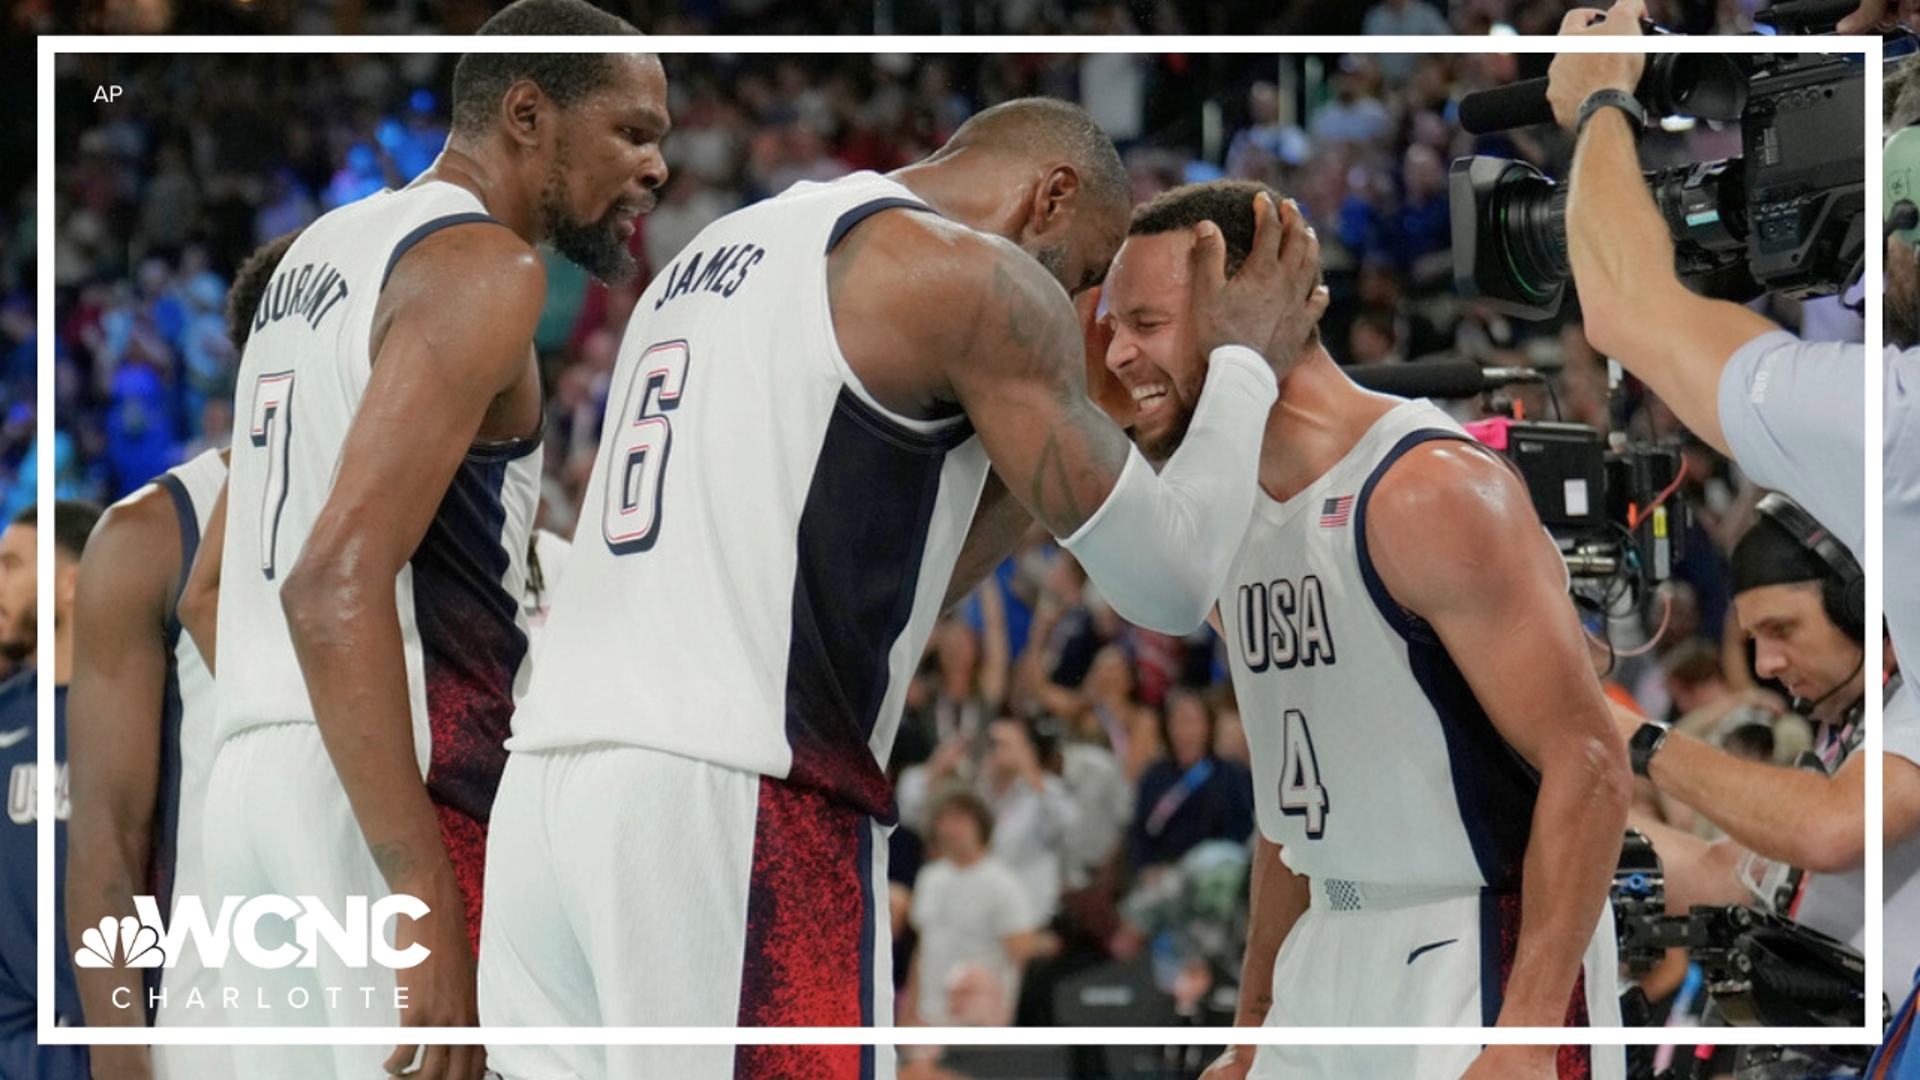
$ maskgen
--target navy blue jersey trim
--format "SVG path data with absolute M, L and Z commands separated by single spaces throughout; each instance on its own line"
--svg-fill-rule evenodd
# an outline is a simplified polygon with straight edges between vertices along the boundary
M 166 622 L 167 645 L 170 650 L 175 646 L 181 629 L 177 615 L 178 603 L 184 592 L 190 571 L 196 557 L 201 535 L 197 511 L 183 483 L 173 473 L 163 473 L 156 480 L 171 498 L 179 524 L 181 540 L 181 552 L 179 582 L 171 601 Z
M 1409 641 L 1431 642 L 1436 640 L 1424 623 L 1394 600 L 1372 563 L 1366 531 L 1366 519 L 1371 496 L 1378 483 L 1398 460 L 1417 446 L 1436 440 L 1469 441 L 1466 435 L 1441 429 L 1423 429 L 1406 434 L 1387 452 L 1368 477 L 1355 501 L 1353 516 L 1353 531 L 1362 578 L 1369 594 L 1381 615 L 1398 634 Z
M 171 498 L 180 530 L 181 551 L 178 585 L 168 609 L 163 631 L 167 653 L 161 715 L 160 768 L 156 793 L 149 884 L 163 911 L 170 911 L 177 869 L 180 805 L 183 782 L 182 730 L 184 723 L 184 702 L 180 691 L 177 650 L 183 628 L 178 617 L 178 605 L 197 554 L 201 533 L 198 515 L 186 487 L 176 475 L 167 472 L 156 479 Z M 148 989 L 158 989 L 158 969 L 147 971 Z
M 889 209 L 902 208 L 934 213 L 931 207 L 915 199 L 888 195 L 856 206 L 843 213 L 836 221 L 829 235 L 825 251 L 830 254 L 851 230 L 863 221 L 875 214 Z
M 544 443 L 544 422 L 541 433 L 530 437 L 503 442 L 472 445 L 465 457 L 467 461 L 477 464 L 495 464 L 514 461 L 524 457 L 538 449 Z M 544 418 L 544 406 L 541 412 Z
M 856 818 L 855 826 L 859 831 L 856 863 L 860 874 L 861 908 L 861 930 L 859 954 L 861 1026 L 871 1028 L 875 1023 L 875 984 L 874 980 L 875 938 L 877 923 L 876 899 L 873 884 L 875 864 L 874 825 L 867 818 Z M 871 1077 L 869 1054 L 862 1054 L 862 1077 Z
M 843 387 L 817 453 L 797 531 L 785 697 L 786 730 L 793 757 L 788 782 L 821 788 L 888 825 L 897 817 L 891 785 L 868 745 L 892 681 L 889 661 L 893 645 L 910 620 L 935 506 L 941 493 L 946 448 L 963 434 L 943 431 L 938 439 L 900 429 Z
M 1482 1025 L 1489 1028 L 1496 1025 L 1504 1001 L 1503 971 L 1504 967 L 1503 944 L 1503 916 L 1499 895 L 1491 890 L 1483 890 L 1479 898 L 1480 916 L 1480 998 L 1482 1009 Z
M 526 657 L 528 642 L 518 620 L 520 601 L 501 583 L 517 552 L 508 549 L 504 492 L 510 465 L 465 462 L 456 470 L 418 547 L 410 558 L 415 622 L 421 646 L 427 699 L 430 746 L 426 785 L 432 801 L 486 824 L 504 766 L 512 705 L 512 687 Z
M 1409 670 L 1439 719 L 1459 813 L 1484 883 L 1492 889 L 1517 889 L 1531 829 L 1532 812 L 1538 788 L 1538 773 L 1504 740 L 1431 625 L 1401 606 L 1389 593 L 1371 559 L 1366 530 L 1371 493 L 1392 465 L 1416 446 L 1440 439 L 1470 442 L 1465 435 L 1441 429 L 1423 429 L 1404 436 L 1375 467 L 1355 500 L 1353 529 L 1361 575 L 1376 608 L 1406 643 Z
M 383 290 L 397 264 L 411 248 L 433 233 L 452 226 L 479 223 L 494 223 L 505 227 L 504 223 L 486 213 L 468 212 L 434 218 L 416 227 L 397 243 L 390 256 L 382 275 L 380 286 Z
M 855 393 L 843 390 L 836 404 L 836 414 L 845 414 L 849 420 L 898 448 L 911 454 L 944 453 L 958 447 L 975 433 L 970 421 L 964 418 L 930 432 L 924 432 L 908 427 L 862 399 Z

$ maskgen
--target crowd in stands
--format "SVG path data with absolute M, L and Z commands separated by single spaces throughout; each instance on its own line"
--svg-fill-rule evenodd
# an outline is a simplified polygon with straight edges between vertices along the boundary
M 796 182 L 901 166 L 935 148 L 975 109 L 1024 94 L 1084 100 L 1120 146 L 1139 200 L 1181 183 L 1221 176 L 1262 180 L 1297 199 L 1318 231 L 1333 301 L 1322 336 L 1343 364 L 1407 364 L 1438 356 L 1543 370 L 1546 383 L 1452 406 L 1464 420 L 1507 409 L 1682 445 L 1689 465 L 1681 491 L 1696 515 L 1674 581 L 1641 612 L 1594 620 L 1596 664 L 1620 700 L 1659 717 L 1722 710 L 1706 727 L 1758 753 L 1790 754 L 1798 739 L 1774 733 L 1778 704 L 1753 691 L 1738 632 L 1728 633 L 1724 554 L 1749 519 L 1756 493 L 1729 464 L 1686 434 L 1664 406 L 1632 383 L 1610 395 L 1607 363 L 1585 342 L 1574 305 L 1537 324 L 1500 316 L 1454 288 L 1447 165 L 1470 152 L 1519 157 L 1561 176 L 1570 146 L 1558 130 L 1532 129 L 1473 140 L 1453 120 L 1461 94 L 1540 72 L 1514 56 L 668 56 L 674 127 L 664 146 L 674 177 L 634 239 L 642 280 L 609 289 L 553 257 L 538 339 L 549 402 L 541 525 L 568 537 L 592 462 L 621 332 L 647 278 L 711 220 Z M 901 1019 L 938 1024 L 1058 1023 L 1057 989 L 1086 972 L 1130 965 L 1191 1014 L 1236 975 L 1252 798 L 1245 733 L 1212 631 L 1178 639 L 1124 624 L 1055 544 L 1037 535 L 935 629 L 892 754 L 901 818 L 890 866 Z M 221 309 L 233 270 L 254 248 L 334 207 L 419 174 L 444 140 L 450 57 L 123 57 L 112 69 L 130 104 L 105 114 L 60 99 L 56 201 L 57 445 L 42 453 L 64 492 L 110 502 L 191 453 L 231 437 L 234 356 Z M 33 244 L 31 199 L 23 195 L 0 222 L 0 288 L 9 380 L 32 379 L 32 320 L 13 316 Z M 1667 163 L 1737 154 L 1738 134 L 1704 128 L 1649 135 L 1648 160 Z M 1558 15 L 1564 5 L 1473 1 L 1446 13 L 1455 26 Z M 11 383 L 0 453 L 13 470 L 31 449 L 32 408 Z M 67 56 L 58 74 L 63 87 L 97 82 L 105 60 Z M 1423 19 L 1420 0 L 1389 0 L 1364 15 L 1368 22 Z M 1821 323 L 1858 340 L 1859 321 L 1823 302 Z M 1778 304 L 1769 313 L 1796 327 L 1817 321 Z M 1284 18 L 1335 5 L 1303 3 L 1277 5 Z M 1035 0 L 1033 19 L 1060 17 L 1050 0 Z
M 1126 0 L 594 0 L 601 7 L 654 34 L 913 34 L 956 33 L 1433 35 L 1554 34 L 1570 6 L 1570 0 Z M 15 22 L 36 32 L 380 34 L 470 34 L 507 0 L 124 0 L 96 0 L 70 5 L 49 0 L 22 0 Z M 1688 34 L 1751 33 L 1760 0 L 1648 0 L 1649 15 L 1665 27 Z

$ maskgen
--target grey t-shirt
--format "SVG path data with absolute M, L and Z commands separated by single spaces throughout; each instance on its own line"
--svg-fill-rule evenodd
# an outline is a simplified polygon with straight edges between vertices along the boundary
M 1905 669 L 1920 674 L 1920 415 L 1920 349 L 1903 351 L 1890 346 L 1884 351 L 1883 438 L 1883 593 L 1886 617 L 1892 634 L 1895 652 Z M 1901 693 L 1910 695 L 1916 691 L 1911 684 Z
M 1865 354 L 1859 343 L 1803 342 L 1786 331 L 1774 331 L 1751 340 L 1733 353 L 1719 384 L 1719 419 L 1735 461 L 1756 483 L 1792 497 L 1860 559 L 1864 554 L 1865 512 Z
M 1920 968 L 1920 836 L 1914 836 L 1886 852 L 1883 867 L 1883 983 L 1890 1000 L 1897 1006 L 1914 985 L 1916 968 Z M 1920 698 L 1916 698 L 1914 685 L 1906 684 L 1885 705 L 1883 751 L 1920 766 Z

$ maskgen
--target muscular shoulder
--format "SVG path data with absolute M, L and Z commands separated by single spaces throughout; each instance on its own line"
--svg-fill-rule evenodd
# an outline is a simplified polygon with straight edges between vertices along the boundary
M 947 376 L 979 370 L 998 361 L 1018 362 L 1077 341 L 1079 330 L 1067 294 L 1033 258 L 1008 241 L 923 212 L 886 210 L 853 230 L 829 258 L 829 278 L 836 332 L 849 359 L 859 370 L 863 357 L 890 359 L 901 356 L 917 358 L 917 371 L 944 385 Z M 886 372 L 861 374 L 884 385 Z M 938 396 L 951 396 L 942 384 Z
M 423 355 L 470 372 L 479 364 L 481 382 L 496 392 L 518 378 L 545 299 L 545 270 L 533 248 L 512 231 L 493 222 L 451 226 L 432 233 L 402 255 L 380 295 L 370 346 L 377 363 L 384 363 L 390 344 L 399 341 L 410 354 Z
M 111 598 L 113 607 L 163 605 L 183 575 L 179 516 L 172 496 L 158 481 L 149 483 L 105 510 L 89 537 L 82 559 L 81 604 L 91 595 Z
M 134 563 L 156 567 L 169 577 L 178 571 L 180 556 L 180 522 L 174 498 L 158 480 L 145 485 L 107 509 L 90 534 L 82 559 L 83 565 Z
M 1071 318 L 1071 307 L 1063 290 L 1036 261 L 1011 242 L 923 212 L 888 211 L 857 228 L 833 254 L 836 313 L 842 299 L 858 302 L 862 295 L 902 318 L 902 324 L 930 345 L 963 343 L 992 324 L 982 324 L 983 317 L 998 309 L 1024 321 L 1018 329 L 1027 329 L 1053 308 Z
M 1369 499 L 1366 523 L 1369 552 L 1388 589 L 1400 603 L 1420 614 L 1430 607 L 1449 605 L 1470 592 L 1483 591 L 1509 574 L 1543 571 L 1549 564 L 1542 559 L 1550 550 L 1523 484 L 1507 465 L 1479 446 L 1458 440 L 1434 440 L 1411 449 L 1381 477 Z
M 493 222 L 454 225 L 433 232 L 406 252 L 395 265 L 382 293 L 382 307 L 404 307 L 423 300 L 422 308 L 451 315 L 481 311 L 496 319 L 530 310 L 536 315 L 544 302 L 545 270 L 535 249 L 511 230 Z

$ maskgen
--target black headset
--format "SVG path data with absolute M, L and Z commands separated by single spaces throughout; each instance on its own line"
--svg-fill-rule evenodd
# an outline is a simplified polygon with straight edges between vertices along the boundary
M 1821 582 L 1823 607 L 1828 618 L 1854 641 L 1864 643 L 1865 605 L 1865 576 L 1857 560 L 1837 538 L 1790 498 L 1777 492 L 1768 494 L 1759 501 L 1758 511 L 1786 530 L 1802 546 L 1816 555 L 1832 573 Z

